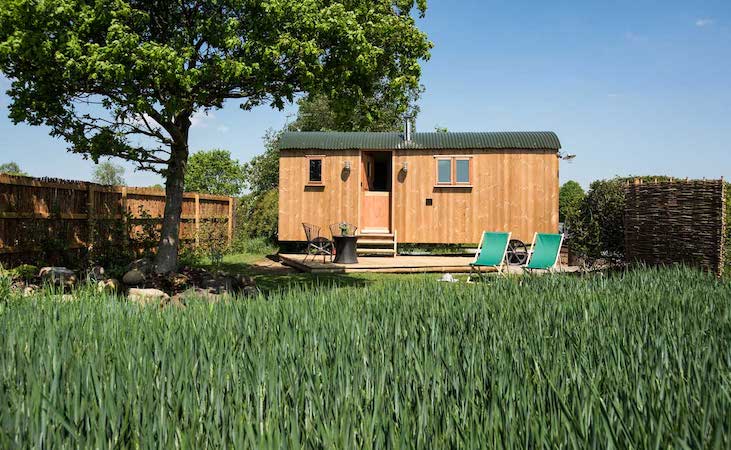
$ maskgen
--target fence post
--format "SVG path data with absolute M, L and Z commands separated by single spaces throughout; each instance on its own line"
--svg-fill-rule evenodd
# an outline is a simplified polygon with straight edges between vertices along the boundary
M 229 197 L 228 202 L 228 246 L 232 245 L 233 233 L 233 201 L 234 201 L 233 197 Z
M 94 239 L 95 215 L 94 188 L 94 184 L 89 183 L 87 193 L 88 191 L 87 215 L 88 237 L 87 248 L 89 248 L 93 245 Z
M 195 246 L 197 247 L 199 246 L 200 224 L 200 198 L 199 193 L 195 193 L 195 219 L 194 217 L 195 223 L 194 222 L 195 230 Z
M 131 231 L 129 228 L 128 218 L 127 197 L 127 187 L 122 185 L 121 194 L 121 218 L 123 226 L 123 234 L 124 232 L 123 241 L 123 245 L 128 248 L 129 242 L 129 235 Z

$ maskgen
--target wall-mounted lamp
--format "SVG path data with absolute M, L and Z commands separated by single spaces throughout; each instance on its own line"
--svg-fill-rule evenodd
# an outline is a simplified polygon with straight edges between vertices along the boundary
M 559 152 L 558 155 L 560 159 L 568 161 L 573 160 L 576 156 L 576 154 L 572 154 L 563 152 Z
M 350 171 L 351 169 L 351 162 L 349 161 L 345 161 L 344 163 L 343 170 L 346 171 Z
M 407 173 L 408 171 L 408 162 L 403 162 L 401 170 L 402 172 Z

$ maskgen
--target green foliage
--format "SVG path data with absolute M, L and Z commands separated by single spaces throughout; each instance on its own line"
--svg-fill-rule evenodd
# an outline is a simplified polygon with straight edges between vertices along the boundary
M 388 89 L 386 85 L 377 84 L 370 95 L 359 100 L 355 106 L 345 105 L 337 101 L 337 92 L 333 98 L 323 94 L 314 94 L 301 98 L 298 102 L 298 112 L 296 120 L 288 126 L 289 130 L 298 131 L 400 131 L 403 127 L 403 117 L 407 115 L 415 118 L 419 111 L 417 102 L 423 88 L 410 89 L 407 96 L 390 96 L 385 93 Z
M 625 193 L 624 189 L 625 179 L 615 178 L 608 180 L 599 180 L 592 182 L 589 190 L 581 202 L 578 214 L 567 217 L 570 234 L 569 244 L 573 251 L 586 257 L 590 264 L 600 259 L 615 263 L 621 262 L 624 257 L 624 213 Z
M 279 154 L 278 141 L 282 131 L 267 130 L 263 139 L 264 145 L 264 152 L 260 155 L 255 156 L 248 162 L 244 164 L 244 170 L 246 186 L 252 195 L 258 196 L 278 187 L 279 183 Z
M 97 163 L 94 169 L 92 178 L 93 182 L 103 185 L 112 186 L 123 186 L 126 184 L 124 178 L 125 169 L 120 165 L 115 164 L 110 161 Z
M 276 247 L 272 245 L 271 241 L 261 237 L 248 237 L 242 233 L 237 235 L 232 246 L 232 252 L 239 254 L 252 255 L 268 255 L 276 253 L 277 249 Z
M 139 0 L 63 0 L 51 1 L 3 0 L 0 10 L 0 71 L 11 80 L 9 114 L 13 122 L 49 126 L 51 135 L 65 139 L 70 150 L 98 161 L 100 157 L 115 156 L 135 163 L 138 169 L 153 171 L 166 176 L 167 208 L 157 260 L 157 270 L 172 271 L 177 263 L 177 230 L 193 113 L 221 108 L 226 100 L 238 101 L 245 111 L 264 104 L 280 109 L 300 94 L 326 94 L 334 110 L 343 112 L 358 105 L 368 120 L 377 120 L 379 101 L 372 105 L 362 100 L 377 97 L 390 104 L 407 104 L 412 91 L 419 89 L 420 61 L 429 58 L 431 43 L 417 27 L 413 12 L 424 14 L 427 0 L 369 0 L 331 1 L 271 0 L 266 2 L 242 0 L 155 2 Z
M 580 209 L 581 203 L 585 196 L 585 192 L 578 182 L 571 180 L 569 180 L 561 186 L 559 193 L 559 221 L 564 222 L 576 217 Z
M 27 281 L 36 277 L 39 273 L 39 268 L 36 266 L 27 264 L 23 264 L 10 270 L 10 274 L 12 278 Z
M 10 162 L 6 163 L 0 164 L 0 174 L 3 174 L 19 176 L 28 176 L 28 174 L 21 170 L 18 164 L 14 162 Z
M 423 276 L 357 287 L 280 288 L 269 296 L 211 305 L 202 302 L 183 309 L 139 306 L 82 291 L 77 302 L 62 302 L 47 296 L 8 302 L 0 317 L 0 416 L 2 448 L 43 446 L 49 448 L 119 447 L 124 448 L 414 448 L 728 448 L 731 411 L 728 347 L 731 327 L 731 285 L 693 270 L 670 269 L 634 271 L 611 276 L 498 278 L 478 285 L 440 283 Z
M 438 133 L 448 133 L 449 131 L 447 127 L 444 127 L 437 125 L 434 127 L 434 131 Z
M 724 274 L 730 277 L 731 273 L 731 197 L 731 183 L 726 182 L 724 183 L 725 193 L 725 205 L 726 209 L 725 214 L 725 246 L 724 264 L 725 262 Z
M 238 228 L 237 233 L 241 239 L 247 239 L 260 237 L 270 242 L 275 242 L 278 231 L 278 189 L 272 189 L 262 194 L 250 194 L 241 198 L 238 204 L 237 211 L 237 220 Z
M 195 153 L 190 157 L 185 177 L 185 189 L 190 192 L 197 192 L 217 195 L 236 196 L 240 195 L 244 187 L 245 180 L 244 175 L 244 167 L 236 160 L 232 158 L 230 152 L 226 150 L 215 149 Z

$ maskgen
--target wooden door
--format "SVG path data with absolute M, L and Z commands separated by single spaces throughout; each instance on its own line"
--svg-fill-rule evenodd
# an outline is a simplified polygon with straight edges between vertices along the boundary
M 361 172 L 361 221 L 360 225 L 361 231 L 365 233 L 370 232 L 386 233 L 390 232 L 391 222 L 391 191 L 377 191 L 373 190 L 375 175 L 375 170 L 386 170 L 382 164 L 376 164 L 376 158 L 369 152 L 363 152 L 361 158 L 362 163 Z M 382 158 L 386 155 L 378 155 Z M 388 155 L 390 159 L 390 152 Z

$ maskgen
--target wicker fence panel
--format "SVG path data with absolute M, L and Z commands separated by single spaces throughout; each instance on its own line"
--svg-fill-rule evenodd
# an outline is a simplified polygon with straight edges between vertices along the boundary
M 165 192 L 158 189 L 115 186 L 106 186 L 85 182 L 0 175 L 0 264 L 11 265 L 32 260 L 49 249 L 60 252 L 74 253 L 87 250 L 91 242 L 104 242 L 114 245 L 131 245 L 129 238 L 147 227 L 160 228 L 165 205 Z M 233 210 L 234 198 L 186 192 L 183 203 L 180 237 L 186 243 L 196 243 L 197 231 L 203 223 L 211 223 L 232 241 Z M 119 231 L 130 228 L 130 237 Z
M 651 265 L 666 265 L 681 263 L 699 267 L 717 274 L 722 274 L 724 263 L 725 207 L 725 193 L 723 180 L 702 180 L 643 183 L 638 181 L 626 187 L 626 200 L 624 217 L 625 235 L 625 249 L 628 262 L 641 262 Z

